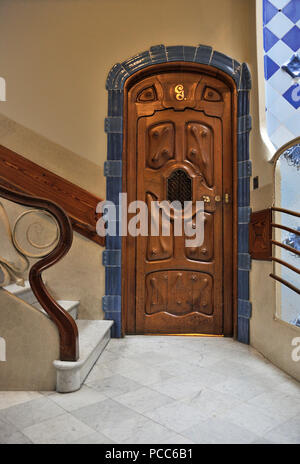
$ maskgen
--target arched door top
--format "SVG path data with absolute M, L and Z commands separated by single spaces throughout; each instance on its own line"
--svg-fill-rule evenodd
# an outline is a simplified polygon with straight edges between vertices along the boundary
M 106 83 L 106 90 L 122 90 L 125 82 L 131 75 L 142 69 L 155 64 L 178 61 L 187 62 L 191 62 L 210 66 L 218 69 L 224 72 L 228 75 L 233 78 L 238 91 L 247 91 L 251 90 L 251 77 L 247 63 L 241 63 L 226 55 L 215 50 L 211 47 L 206 45 L 198 45 L 197 47 L 189 46 L 166 46 L 161 44 L 152 47 L 148 50 L 138 54 L 135 56 L 113 66 L 110 71 Z

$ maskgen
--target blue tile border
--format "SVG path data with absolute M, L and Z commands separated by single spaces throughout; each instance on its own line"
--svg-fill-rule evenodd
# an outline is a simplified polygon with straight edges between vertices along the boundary
M 109 177 L 122 177 L 122 161 L 120 160 L 106 160 L 104 164 L 104 176 Z
M 123 118 L 119 116 L 113 116 L 105 118 L 105 132 L 108 133 L 122 133 L 123 131 Z
M 252 173 L 252 162 L 249 160 L 245 160 L 247 161 L 242 161 L 238 162 L 238 177 L 239 179 L 249 177 L 251 177 Z
M 112 267 L 121 266 L 121 250 L 105 250 L 103 253 L 102 257 L 103 265 L 106 267 Z
M 252 168 L 249 159 L 249 133 L 252 125 L 249 104 L 249 92 L 251 88 L 251 75 L 247 64 L 238 62 L 230 57 L 213 49 L 208 45 L 188 46 L 166 46 L 161 44 L 153 46 L 148 50 L 113 66 L 108 75 L 106 85 L 108 92 L 108 116 L 105 120 L 105 131 L 108 137 L 107 160 L 104 167 L 104 173 L 107 178 L 106 198 L 110 201 L 116 201 L 118 196 L 122 191 L 122 155 L 123 133 L 123 91 L 125 82 L 131 75 L 144 68 L 156 64 L 177 61 L 192 62 L 211 66 L 221 70 L 233 78 L 238 92 L 237 148 L 238 154 L 238 295 L 238 341 L 249 344 L 249 326 L 251 314 L 251 304 L 249 300 L 249 271 L 251 267 L 251 261 L 249 253 L 248 228 L 250 217 L 250 180 Z M 106 281 L 105 288 L 106 294 L 103 298 L 103 308 L 106 318 L 116 321 L 112 332 L 114 337 L 121 337 L 122 330 L 121 305 L 121 277 L 122 273 L 121 262 L 121 237 L 114 237 L 106 236 L 106 250 L 103 254 L 103 263 L 106 268 Z

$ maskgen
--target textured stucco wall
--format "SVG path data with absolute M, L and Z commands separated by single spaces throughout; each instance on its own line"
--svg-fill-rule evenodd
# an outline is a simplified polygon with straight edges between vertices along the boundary
M 56 372 L 52 362 L 59 358 L 59 337 L 57 329 L 53 323 L 39 311 L 21 300 L 0 288 L 0 336 L 5 340 L 6 348 L 6 361 L 0 361 L 0 390 L 55 390 L 56 380 Z

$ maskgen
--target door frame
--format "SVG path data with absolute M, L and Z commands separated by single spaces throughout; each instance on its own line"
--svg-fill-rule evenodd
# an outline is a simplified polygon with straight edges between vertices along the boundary
M 249 92 L 252 84 L 248 67 L 245 63 L 241 65 L 234 60 L 206 46 L 190 47 L 167 47 L 160 45 L 114 66 L 108 76 L 107 87 L 109 94 L 109 116 L 105 122 L 105 129 L 108 135 L 108 159 L 105 164 L 105 174 L 107 178 L 107 199 L 118 204 L 118 193 L 127 191 L 126 166 L 126 117 L 127 113 L 126 100 L 128 88 L 138 81 L 154 73 L 162 72 L 167 69 L 196 71 L 215 76 L 224 81 L 232 89 L 233 109 L 232 115 L 233 177 L 234 206 L 233 211 L 233 291 L 233 334 L 240 342 L 249 343 L 249 322 L 251 315 L 251 304 L 249 300 L 249 282 L 250 260 L 248 249 L 248 235 L 251 163 L 249 159 L 249 133 L 251 129 L 251 118 L 249 114 Z M 106 319 L 113 319 L 115 323 L 113 336 L 120 337 L 126 333 L 125 321 L 126 303 L 126 237 L 107 237 L 103 261 L 106 268 L 106 294 L 103 298 L 103 307 Z M 224 327 L 225 335 L 231 335 L 231 329 Z

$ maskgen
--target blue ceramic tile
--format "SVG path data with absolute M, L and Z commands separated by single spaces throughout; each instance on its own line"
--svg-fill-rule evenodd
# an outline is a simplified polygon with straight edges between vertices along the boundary
M 278 9 L 273 6 L 268 0 L 264 0 L 263 5 L 263 24 L 265 25 L 278 13 Z
M 275 35 L 266 27 L 264 27 L 263 32 L 263 37 L 264 49 L 266 52 L 270 50 L 279 40 L 279 38 Z
M 232 58 L 219 52 L 215 51 L 214 50 L 210 64 L 215 67 L 222 70 L 231 76 L 234 74 L 234 66 Z
M 250 326 L 249 319 L 242 317 L 238 317 L 238 334 L 237 338 L 239 342 L 246 344 L 249 344 L 250 340 L 249 333 Z
M 166 49 L 168 60 L 169 61 L 184 61 L 184 55 L 183 46 L 167 46 Z
M 238 134 L 251 131 L 252 125 L 252 119 L 250 115 L 244 115 L 246 116 L 242 116 L 238 117 L 238 121 L 237 128 Z
M 117 205 L 119 204 L 119 195 L 122 191 L 122 179 L 118 177 L 107 177 L 106 185 L 107 199 Z
M 279 66 L 270 58 L 266 55 L 264 58 L 264 68 L 265 76 L 266 80 L 270 79 L 273 75 L 279 68 Z
M 238 223 L 241 224 L 249 223 L 250 221 L 251 209 L 248 205 L 247 207 L 238 207 Z
M 251 90 L 252 86 L 251 77 L 250 71 L 248 65 L 245 63 L 243 63 L 241 69 L 241 74 L 240 85 L 239 90 Z
M 238 92 L 238 117 L 245 116 L 249 114 L 250 110 L 250 106 L 249 91 L 247 90 L 242 90 Z
M 122 243 L 122 237 L 118 236 L 114 236 L 106 235 L 106 249 L 121 249 Z
M 300 106 L 300 85 L 298 84 L 293 84 L 283 95 L 283 97 L 296 109 L 298 109 Z M 299 134 L 300 132 L 300 127 L 299 129 Z
M 194 61 L 203 64 L 209 64 L 211 58 L 212 52 L 212 47 L 204 45 L 199 45 L 196 50 Z
M 105 132 L 108 133 L 122 133 L 123 129 L 123 119 L 120 115 L 119 117 L 109 117 L 105 118 Z
M 242 71 L 241 66 L 236 69 L 235 70 L 233 75 L 232 76 L 233 80 L 234 79 L 236 86 L 237 89 L 241 88 L 240 87 L 241 77 L 241 73 Z
M 296 24 L 300 19 L 300 4 L 299 0 L 293 0 L 295 1 L 290 1 L 283 9 L 282 11 L 292 22 Z
M 105 271 L 105 291 L 106 295 L 121 295 L 121 275 L 122 275 L 120 266 L 117 268 L 106 268 Z
M 123 137 L 122 133 L 108 133 L 107 136 L 107 156 L 108 160 L 121 160 L 122 158 L 123 146 Z
M 189 62 L 193 62 L 195 57 L 196 47 L 189 46 L 185 46 L 183 47 L 184 61 Z
M 244 133 L 238 134 L 237 138 L 238 144 L 238 161 L 244 161 L 249 159 L 249 133 L 245 132 L 247 133 Z
M 105 295 L 104 297 L 103 295 L 102 303 L 103 309 L 105 312 L 109 312 L 113 311 L 116 312 L 120 312 L 121 310 L 121 295 Z
M 106 82 L 106 86 L 107 90 L 122 90 L 124 85 L 124 83 L 129 76 L 127 72 L 120 63 L 117 63 L 112 69 L 109 74 Z
M 239 178 L 250 177 L 252 174 L 252 162 L 249 160 L 245 161 L 238 162 L 238 176 Z
M 132 74 L 140 69 L 141 69 L 152 64 L 152 62 L 149 51 L 145 51 L 121 63 L 121 64 L 128 74 Z
M 247 319 L 250 319 L 252 314 L 252 304 L 248 301 L 243 300 L 239 299 L 238 302 L 238 315 L 239 317 L 243 317 Z
M 238 270 L 238 298 L 244 300 L 249 300 L 249 272 L 245 270 Z
M 294 52 L 297 52 L 300 48 L 300 31 L 299 27 L 295 26 L 282 38 L 282 41 L 288 45 Z
M 108 102 L 108 116 L 122 116 L 123 114 L 123 92 L 120 90 L 111 90 L 107 93 L 109 93 Z
M 156 63 L 167 62 L 166 48 L 165 45 L 160 44 L 160 45 L 150 47 L 150 54 L 153 65 L 154 64 Z
M 249 249 L 249 233 L 248 224 L 243 223 L 238 225 L 238 252 L 241 253 L 248 253 Z
M 121 250 L 105 250 L 103 253 L 102 258 L 102 262 L 104 266 L 109 267 L 120 267 L 121 265 Z
M 112 320 L 115 322 L 114 323 L 111 329 L 111 337 L 114 338 L 121 338 L 122 334 L 121 326 L 122 316 L 121 318 L 121 313 L 115 312 L 107 312 L 105 315 L 105 319 L 108 320 Z
M 238 269 L 243 270 L 250 270 L 251 268 L 251 258 L 249 253 L 239 253 L 238 256 Z
M 109 177 L 122 177 L 122 160 L 109 160 L 104 162 L 104 176 Z
M 246 177 L 243 178 L 239 179 L 238 180 L 238 206 L 249 206 L 250 204 L 250 179 Z
M 114 83 L 116 75 L 120 72 L 122 68 L 119 62 L 113 66 L 108 75 L 106 82 L 106 88 L 107 90 L 111 90 L 115 89 Z

